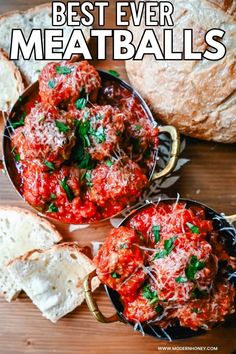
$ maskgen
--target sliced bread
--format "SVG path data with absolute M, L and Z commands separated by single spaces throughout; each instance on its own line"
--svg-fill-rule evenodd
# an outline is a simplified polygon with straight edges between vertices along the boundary
M 4 207 L 0 207 L 0 291 L 4 294 L 7 301 L 10 301 L 18 295 L 22 288 L 14 280 L 11 276 L 6 266 L 6 265 L 11 259 L 24 254 L 29 251 L 36 248 L 43 249 L 48 249 L 53 245 L 61 241 L 61 236 L 55 228 L 54 226 L 44 219 L 31 212 L 20 208 Z
M 0 111 L 8 112 L 12 106 L 16 101 L 20 95 L 24 90 L 24 86 L 21 74 L 19 70 L 16 66 L 13 61 L 9 61 L 7 54 L 1 49 L 0 50 L 0 106 Z
M 85 297 L 83 287 L 83 282 L 88 275 L 96 268 L 91 260 L 81 252 L 81 249 L 75 241 L 70 243 L 63 243 L 52 247 L 51 249 L 44 251 L 35 250 L 13 260 L 9 263 L 8 268 L 11 274 L 36 306 L 37 306 L 45 317 L 55 323 L 59 319 L 72 311 L 84 301 Z M 95 277 L 92 284 L 94 290 L 99 284 L 99 279 Z
M 42 5 L 31 8 L 26 11 L 16 11 L 7 13 L 0 16 L 0 47 L 4 49 L 9 55 L 10 51 L 10 36 L 12 29 L 22 29 L 24 33 L 26 40 L 33 29 L 59 29 L 63 29 L 63 47 L 65 48 L 67 43 L 74 28 L 78 28 L 82 29 L 85 39 L 89 42 L 90 34 L 90 28 L 82 25 L 78 26 L 70 26 L 52 27 L 52 3 L 48 3 Z M 25 60 L 21 57 L 19 60 L 15 61 L 16 64 L 21 71 L 23 75 L 27 85 L 37 80 L 40 72 L 45 65 L 46 65 L 47 61 Z

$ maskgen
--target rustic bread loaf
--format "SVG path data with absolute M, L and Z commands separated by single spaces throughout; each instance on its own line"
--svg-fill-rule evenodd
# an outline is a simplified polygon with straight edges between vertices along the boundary
M 2 50 L 0 48 L 0 106 L 0 111 L 5 111 L 5 112 L 9 111 L 12 106 L 16 101 L 24 89 L 23 81 L 19 70 L 16 66 L 13 61 L 9 61 L 7 54 Z
M 48 3 L 30 9 L 26 11 L 16 11 L 7 13 L 0 16 L 0 48 L 3 48 L 9 56 L 10 48 L 10 36 L 12 29 L 21 29 L 24 33 L 26 39 L 33 29 L 42 29 L 58 28 L 56 27 L 52 27 L 52 3 Z M 37 80 L 40 72 L 45 65 L 46 65 L 47 61 L 41 61 L 32 59 L 30 60 L 24 60 L 21 56 L 20 59 L 15 61 L 16 64 L 22 73 L 27 85 Z M 74 28 L 81 28 L 83 31 L 86 40 L 88 41 L 90 37 L 90 28 L 82 25 L 78 26 L 65 26 L 57 27 L 64 30 L 64 45 L 67 43 Z
M 12 276 L 33 302 L 40 310 L 45 317 L 55 323 L 60 318 L 72 311 L 84 301 L 85 297 L 83 287 L 83 282 L 88 275 L 96 268 L 91 260 L 80 251 L 82 249 L 74 242 L 57 245 L 46 251 L 40 251 L 36 250 L 29 252 L 23 256 L 17 258 L 9 263 L 8 268 Z M 92 284 L 93 290 L 99 285 L 99 279 L 95 277 Z
M 44 219 L 31 212 L 20 208 L 4 207 L 0 207 L 0 292 L 3 293 L 7 301 L 10 301 L 18 295 L 22 288 L 17 284 L 10 274 L 6 265 L 11 259 L 24 254 L 29 251 L 36 248 L 42 249 L 46 249 L 61 241 L 61 237 L 53 225 Z
M 209 29 L 220 28 L 226 31 L 223 41 L 227 49 L 227 55 L 219 61 L 209 61 L 205 59 L 201 61 L 158 61 L 152 56 L 145 55 L 143 61 L 126 61 L 126 68 L 130 81 L 143 96 L 152 109 L 157 118 L 168 124 L 174 125 L 183 133 L 197 138 L 227 143 L 236 142 L 236 63 L 235 55 L 236 47 L 236 1 L 229 0 L 225 1 L 211 0 L 191 0 L 187 1 L 179 0 L 172 0 L 175 10 L 173 16 L 174 26 L 174 51 L 181 51 L 183 43 L 183 28 L 192 28 L 194 32 L 194 51 L 203 51 L 207 48 L 204 39 L 204 35 Z M 133 32 L 135 46 L 139 42 L 146 27 L 143 22 L 140 28 L 131 25 L 129 29 Z M 163 38 L 163 27 L 156 26 L 154 30 L 162 46 Z

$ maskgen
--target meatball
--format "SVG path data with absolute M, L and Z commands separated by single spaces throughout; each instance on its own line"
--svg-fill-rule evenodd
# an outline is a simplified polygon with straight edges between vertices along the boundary
M 21 160 L 32 159 L 38 159 L 47 166 L 52 169 L 56 166 L 60 165 L 61 163 L 69 158 L 71 150 L 75 143 L 75 140 L 73 124 L 69 114 L 62 113 L 54 107 L 47 104 L 42 104 L 40 103 L 31 110 L 30 114 L 26 116 L 24 126 L 17 129 L 12 137 L 12 145 L 17 148 Z
M 156 247 L 158 251 L 149 256 L 152 263 L 152 270 L 156 279 L 155 286 L 160 300 L 183 303 L 190 299 L 193 289 L 198 285 L 201 289 L 206 288 L 211 284 L 215 277 L 218 268 L 217 263 L 211 254 L 212 250 L 211 245 L 200 237 L 200 236 L 196 234 L 194 240 L 189 238 L 187 234 L 179 234 L 181 235 L 171 237 L 165 240 L 161 240 Z
M 221 283 L 217 284 L 213 292 L 209 297 L 196 300 L 192 301 L 188 303 L 182 307 L 177 311 L 176 316 L 179 320 L 181 326 L 188 327 L 194 330 L 196 330 L 200 328 L 209 329 L 217 323 L 224 321 L 226 315 L 231 314 L 235 312 L 234 303 L 235 291 L 234 286 L 227 282 L 228 283 Z
M 39 80 L 39 91 L 42 102 L 57 106 L 60 105 L 66 106 L 70 103 L 75 102 L 82 95 L 89 95 L 92 102 L 96 99 L 98 90 L 101 84 L 101 80 L 99 75 L 95 68 L 86 61 L 83 61 L 74 63 L 66 61 L 61 62 L 53 62 L 46 65 L 42 71 Z
M 81 173 L 78 168 L 71 166 L 62 166 L 59 170 L 52 172 L 45 172 L 42 166 L 36 160 L 33 163 L 25 165 L 23 169 L 23 196 L 30 204 L 40 210 L 46 212 L 48 216 L 54 217 L 58 220 L 65 222 L 76 223 L 83 223 L 95 217 L 95 215 L 99 217 L 96 207 L 91 201 L 81 198 L 81 184 L 80 186 Z
M 134 244 L 138 243 L 138 236 L 134 230 L 131 230 L 125 227 L 121 227 L 118 229 L 113 229 L 109 234 L 94 260 L 97 267 L 97 274 L 100 280 L 105 284 L 114 289 L 122 292 L 122 288 L 130 296 L 135 293 L 140 284 L 140 280 L 144 280 L 146 274 L 142 271 L 143 261 L 143 256 L 141 250 Z M 128 290 L 123 288 L 124 282 Z
M 131 321 L 132 322 L 145 322 L 151 320 L 155 317 L 158 317 L 158 312 L 157 310 L 159 307 L 152 305 L 148 299 L 143 296 L 143 291 L 141 290 L 138 295 L 133 299 L 130 301 L 129 299 L 128 302 L 126 297 L 122 298 L 124 306 L 124 310 L 123 313 L 127 320 Z
M 109 160 L 99 165 L 90 173 L 89 183 L 90 187 L 88 192 L 90 200 L 96 202 L 98 206 L 106 207 L 106 204 L 109 200 L 114 201 L 122 207 L 124 207 L 141 195 L 142 190 L 149 184 L 146 176 L 142 174 L 140 167 L 136 163 L 125 157 L 115 161 Z
M 99 160 L 109 157 L 112 152 L 117 148 L 117 145 L 120 141 L 120 136 L 124 130 L 124 114 L 119 110 L 108 105 L 106 106 L 97 106 L 94 108 L 86 108 L 81 111 L 78 111 L 73 114 L 77 114 L 77 119 L 76 123 L 77 127 L 77 135 L 79 138 L 79 144 L 83 145 L 87 153 L 89 153 L 92 159 Z

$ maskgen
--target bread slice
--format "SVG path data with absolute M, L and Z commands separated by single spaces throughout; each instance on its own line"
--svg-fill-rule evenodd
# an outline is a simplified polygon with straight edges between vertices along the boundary
M 26 11 L 19 11 L 9 12 L 0 16 L 0 47 L 4 49 L 9 55 L 10 49 L 10 36 L 12 29 L 22 29 L 24 33 L 26 40 L 33 29 L 49 29 L 54 28 L 63 29 L 64 41 L 64 49 L 74 28 L 78 28 L 82 29 L 85 39 L 89 42 L 90 34 L 90 27 L 86 27 L 82 25 L 78 26 L 67 26 L 65 25 L 60 27 L 52 26 L 52 3 L 48 3 L 42 5 L 31 8 Z M 36 81 L 42 68 L 46 65 L 47 61 L 29 60 L 25 60 L 21 57 L 19 60 L 15 61 L 16 64 L 21 71 L 23 75 L 27 85 Z
M 9 60 L 7 55 L 4 51 L 0 49 L 0 111 L 8 112 L 20 95 L 24 90 L 24 86 L 21 74 L 19 70 L 14 63 L 14 62 Z
M 83 287 L 83 282 L 88 275 L 96 268 L 91 260 L 81 252 L 81 249 L 75 241 L 70 243 L 64 243 L 54 246 L 50 250 L 42 251 L 37 250 L 30 252 L 23 256 L 11 261 L 8 266 L 9 271 L 33 302 L 40 310 L 45 317 L 55 323 L 59 319 L 73 310 L 83 302 L 85 298 Z M 92 284 L 94 290 L 99 284 L 99 280 L 95 277 Z
M 62 239 L 60 234 L 57 231 L 54 226 L 44 219 L 39 217 L 35 214 L 26 210 L 20 208 L 4 207 L 0 207 L 0 291 L 4 294 L 7 301 L 10 301 L 18 295 L 21 290 L 21 286 L 18 285 L 10 275 L 6 265 L 11 259 L 24 254 L 29 251 L 36 248 L 43 249 L 47 249 Z

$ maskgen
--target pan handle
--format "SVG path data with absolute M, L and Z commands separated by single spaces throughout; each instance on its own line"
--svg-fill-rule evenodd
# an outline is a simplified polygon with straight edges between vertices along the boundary
M 232 216 L 227 216 L 225 217 L 228 222 L 232 223 L 232 224 L 236 222 L 236 215 L 230 215 Z
M 180 137 L 178 132 L 176 128 L 172 126 L 160 126 L 159 128 L 158 126 L 159 133 L 167 133 L 171 136 L 172 144 L 171 149 L 170 158 L 168 163 L 163 170 L 159 172 L 155 172 L 152 177 L 152 182 L 171 173 L 174 169 L 178 160 L 179 151 L 180 147 Z
M 90 311 L 96 319 L 98 321 L 104 323 L 108 323 L 120 321 L 120 319 L 117 313 L 109 317 L 105 317 L 101 312 L 99 309 L 97 304 L 93 296 L 91 286 L 92 279 L 95 275 L 96 277 L 96 270 L 93 271 L 93 272 L 89 274 L 89 275 L 85 280 L 83 285 L 84 287 L 85 297 L 87 305 Z

